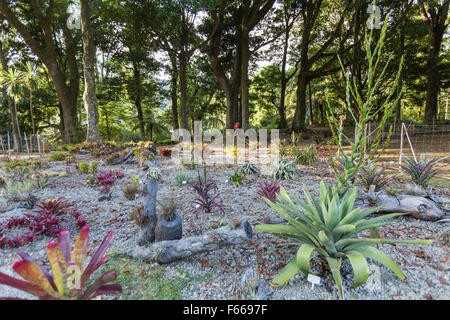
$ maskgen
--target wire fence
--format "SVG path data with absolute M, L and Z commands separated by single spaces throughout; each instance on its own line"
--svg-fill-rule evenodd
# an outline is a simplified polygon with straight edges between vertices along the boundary
M 19 141 L 15 141 L 13 135 L 9 132 L 4 135 L 0 135 L 0 150 L 1 154 L 11 156 L 19 154 L 24 155 L 41 154 L 49 152 L 49 140 L 47 137 L 37 134 L 28 134 L 24 133 L 20 137 Z
M 425 154 L 426 158 L 438 158 L 443 159 L 435 165 L 441 169 L 437 176 L 440 178 L 450 179 L 450 124 L 418 124 L 412 122 L 396 124 L 393 128 L 393 133 L 384 154 L 381 156 L 380 161 L 389 165 L 395 170 L 400 164 L 404 164 L 404 157 L 407 156 L 413 159 L 419 159 L 421 153 Z M 384 127 L 383 137 L 387 137 L 389 132 L 389 127 Z

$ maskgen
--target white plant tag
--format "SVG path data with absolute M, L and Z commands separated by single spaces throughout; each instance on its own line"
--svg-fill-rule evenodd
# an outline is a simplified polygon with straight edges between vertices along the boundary
M 314 285 L 320 285 L 321 281 L 321 278 L 317 276 L 310 274 L 308 274 L 307 281 L 310 281 L 308 282 L 312 283 L 312 290 L 314 287 Z
M 187 182 L 188 181 L 182 181 L 182 183 L 184 186 Z

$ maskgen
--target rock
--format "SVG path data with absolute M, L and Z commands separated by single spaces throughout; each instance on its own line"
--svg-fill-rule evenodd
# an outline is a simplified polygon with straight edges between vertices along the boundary
M 99 197 L 98 201 L 100 202 L 105 201 L 110 201 L 112 198 L 112 192 L 110 192 L 106 195 L 102 195 L 104 196 Z

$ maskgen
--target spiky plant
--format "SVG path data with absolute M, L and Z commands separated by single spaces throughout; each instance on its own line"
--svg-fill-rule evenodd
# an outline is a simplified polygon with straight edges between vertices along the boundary
M 360 238 L 355 236 L 366 230 L 374 230 L 378 227 L 394 224 L 396 222 L 386 222 L 385 220 L 405 214 L 406 213 L 395 213 L 367 219 L 370 214 L 376 212 L 379 208 L 363 211 L 359 208 L 353 208 L 357 193 L 355 188 L 348 192 L 344 196 L 340 196 L 337 187 L 326 187 L 322 181 L 320 187 L 320 197 L 318 201 L 312 197 L 308 190 L 304 187 L 305 202 L 293 195 L 288 195 L 283 187 L 280 191 L 277 203 L 266 199 L 267 203 L 281 215 L 290 225 L 271 224 L 255 226 L 258 230 L 277 233 L 282 237 L 297 241 L 300 245 L 296 257 L 283 268 L 273 280 L 272 285 L 277 286 L 282 285 L 300 270 L 306 275 L 311 273 L 310 263 L 311 259 L 317 256 L 326 260 L 338 289 L 341 298 L 343 298 L 342 287 L 342 281 L 340 270 L 343 259 L 349 260 L 354 272 L 354 287 L 360 286 L 366 282 L 369 276 L 369 270 L 366 258 L 374 260 L 384 265 L 394 272 L 400 279 L 404 280 L 405 276 L 398 265 L 387 255 L 373 246 L 373 244 L 392 243 L 425 244 L 432 244 L 430 240 L 402 240 L 371 238 Z
M 268 199 L 273 202 L 275 201 L 278 193 L 279 193 L 280 189 L 280 185 L 275 179 L 275 181 L 268 183 L 270 182 L 263 182 L 265 183 L 259 185 L 258 189 L 257 194 L 262 196 L 263 197 Z
M 174 178 L 176 186 L 178 187 L 182 187 L 185 185 L 189 184 L 191 180 L 190 176 L 189 176 L 185 173 L 177 173 Z
M 251 175 L 259 173 L 259 171 L 255 164 L 249 163 L 244 163 L 241 168 L 241 172 L 244 174 L 249 175 Z
M 317 160 L 314 149 L 312 146 L 305 146 L 305 147 L 298 149 L 295 153 L 295 159 L 297 163 L 297 164 L 304 165 L 313 165 Z
M 135 200 L 136 196 L 139 192 L 139 188 L 137 185 L 133 184 L 129 184 L 123 189 L 123 193 L 126 199 L 132 201 L 130 200 Z
M 371 186 L 375 186 L 375 192 L 379 192 L 390 180 L 394 174 L 385 174 L 386 167 L 382 166 L 376 168 L 371 162 L 365 167 L 361 168 L 361 174 L 360 181 L 368 191 Z
M 239 187 L 243 182 L 245 178 L 245 174 L 239 172 L 238 168 L 236 168 L 235 173 L 229 176 L 230 181 L 233 185 Z
M 295 163 L 287 159 L 281 159 L 279 162 L 274 164 L 273 169 L 271 174 L 272 174 L 274 180 L 285 179 L 292 179 L 296 172 L 296 168 Z
M 149 178 L 151 180 L 159 180 L 161 177 L 161 170 L 159 168 L 155 167 L 150 167 L 147 172 L 147 178 Z
M 407 173 L 410 177 L 412 182 L 422 187 L 426 187 L 431 179 L 436 176 L 439 171 L 438 169 L 434 169 L 435 164 L 443 159 L 426 159 L 425 153 L 422 153 L 419 158 L 417 162 L 406 155 L 404 159 L 405 159 L 406 165 L 401 165 L 401 167 L 405 173 Z
M 104 264 L 108 259 L 104 256 L 110 246 L 114 232 L 110 231 L 104 239 L 90 261 L 86 268 L 83 268 L 88 251 L 89 237 L 89 229 L 86 225 L 80 233 L 75 243 L 72 253 L 70 251 L 71 246 L 70 241 L 70 236 L 67 231 L 63 231 L 59 234 L 56 242 L 53 241 L 48 244 L 47 251 L 48 257 L 53 273 L 52 275 L 42 266 L 33 260 L 30 256 L 23 252 L 17 252 L 22 259 L 14 264 L 13 270 L 21 276 L 24 280 L 17 279 L 0 272 L 0 284 L 6 285 L 21 290 L 37 297 L 43 300 L 53 300 L 57 299 L 66 300 L 88 300 L 100 295 L 121 293 L 122 289 L 121 285 L 117 284 L 106 284 L 116 279 L 116 272 L 113 270 L 107 272 L 102 275 L 88 287 L 87 284 L 91 276 L 100 266 Z

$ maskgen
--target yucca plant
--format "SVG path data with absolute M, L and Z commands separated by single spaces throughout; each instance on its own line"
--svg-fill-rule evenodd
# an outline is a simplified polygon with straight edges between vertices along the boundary
M 405 159 L 406 165 L 401 165 L 401 167 L 405 173 L 407 173 L 410 177 L 412 182 L 420 186 L 426 187 L 431 179 L 436 176 L 439 171 L 438 169 L 433 169 L 434 165 L 442 159 L 426 159 L 424 153 L 422 153 L 419 158 L 417 162 L 406 155 L 404 159 Z
M 326 187 L 322 181 L 320 187 L 320 197 L 319 201 L 313 198 L 308 190 L 304 187 L 304 193 L 307 203 L 295 196 L 287 194 L 284 188 L 280 189 L 277 204 L 265 198 L 267 203 L 281 215 L 291 225 L 277 224 L 257 225 L 256 229 L 263 231 L 278 233 L 282 237 L 293 239 L 301 245 L 295 258 L 283 268 L 273 280 L 272 285 L 277 286 L 282 285 L 300 270 L 306 275 L 311 273 L 310 262 L 313 257 L 317 256 L 325 259 L 329 266 L 341 298 L 343 297 L 340 269 L 343 259 L 349 260 L 354 272 L 354 279 L 353 288 L 365 283 L 369 276 L 369 270 L 366 258 L 370 258 L 384 265 L 390 269 L 401 279 L 406 278 L 399 266 L 387 255 L 373 246 L 373 244 L 392 243 L 424 244 L 432 244 L 430 240 L 402 240 L 371 238 L 360 238 L 354 237 L 366 230 L 372 230 L 371 234 L 378 227 L 394 224 L 396 222 L 385 222 L 389 219 L 406 213 L 393 213 L 370 219 L 365 218 L 380 208 L 375 208 L 365 211 L 354 207 L 357 191 L 353 189 L 340 197 L 337 187 Z
M 13 270 L 21 276 L 24 280 L 17 279 L 0 272 L 0 284 L 4 284 L 23 291 L 35 296 L 43 300 L 53 300 L 57 299 L 66 300 L 88 300 L 100 295 L 113 294 L 123 291 L 120 284 L 106 284 L 116 279 L 116 271 L 112 270 L 105 273 L 87 287 L 91 275 L 108 260 L 104 256 L 110 246 L 114 232 L 110 231 L 104 239 L 88 264 L 84 269 L 85 260 L 88 252 L 89 236 L 89 229 L 86 225 L 80 233 L 75 243 L 72 253 L 70 251 L 70 234 L 66 231 L 62 231 L 59 235 L 56 242 L 53 241 L 48 244 L 47 249 L 48 258 L 53 272 L 53 276 L 43 267 L 32 259 L 29 255 L 23 252 L 17 252 L 22 259 L 14 264 Z
M 271 174 L 272 174 L 274 180 L 283 179 L 292 179 L 296 172 L 296 168 L 295 163 L 287 159 L 281 159 L 278 163 L 274 164 L 273 169 Z

